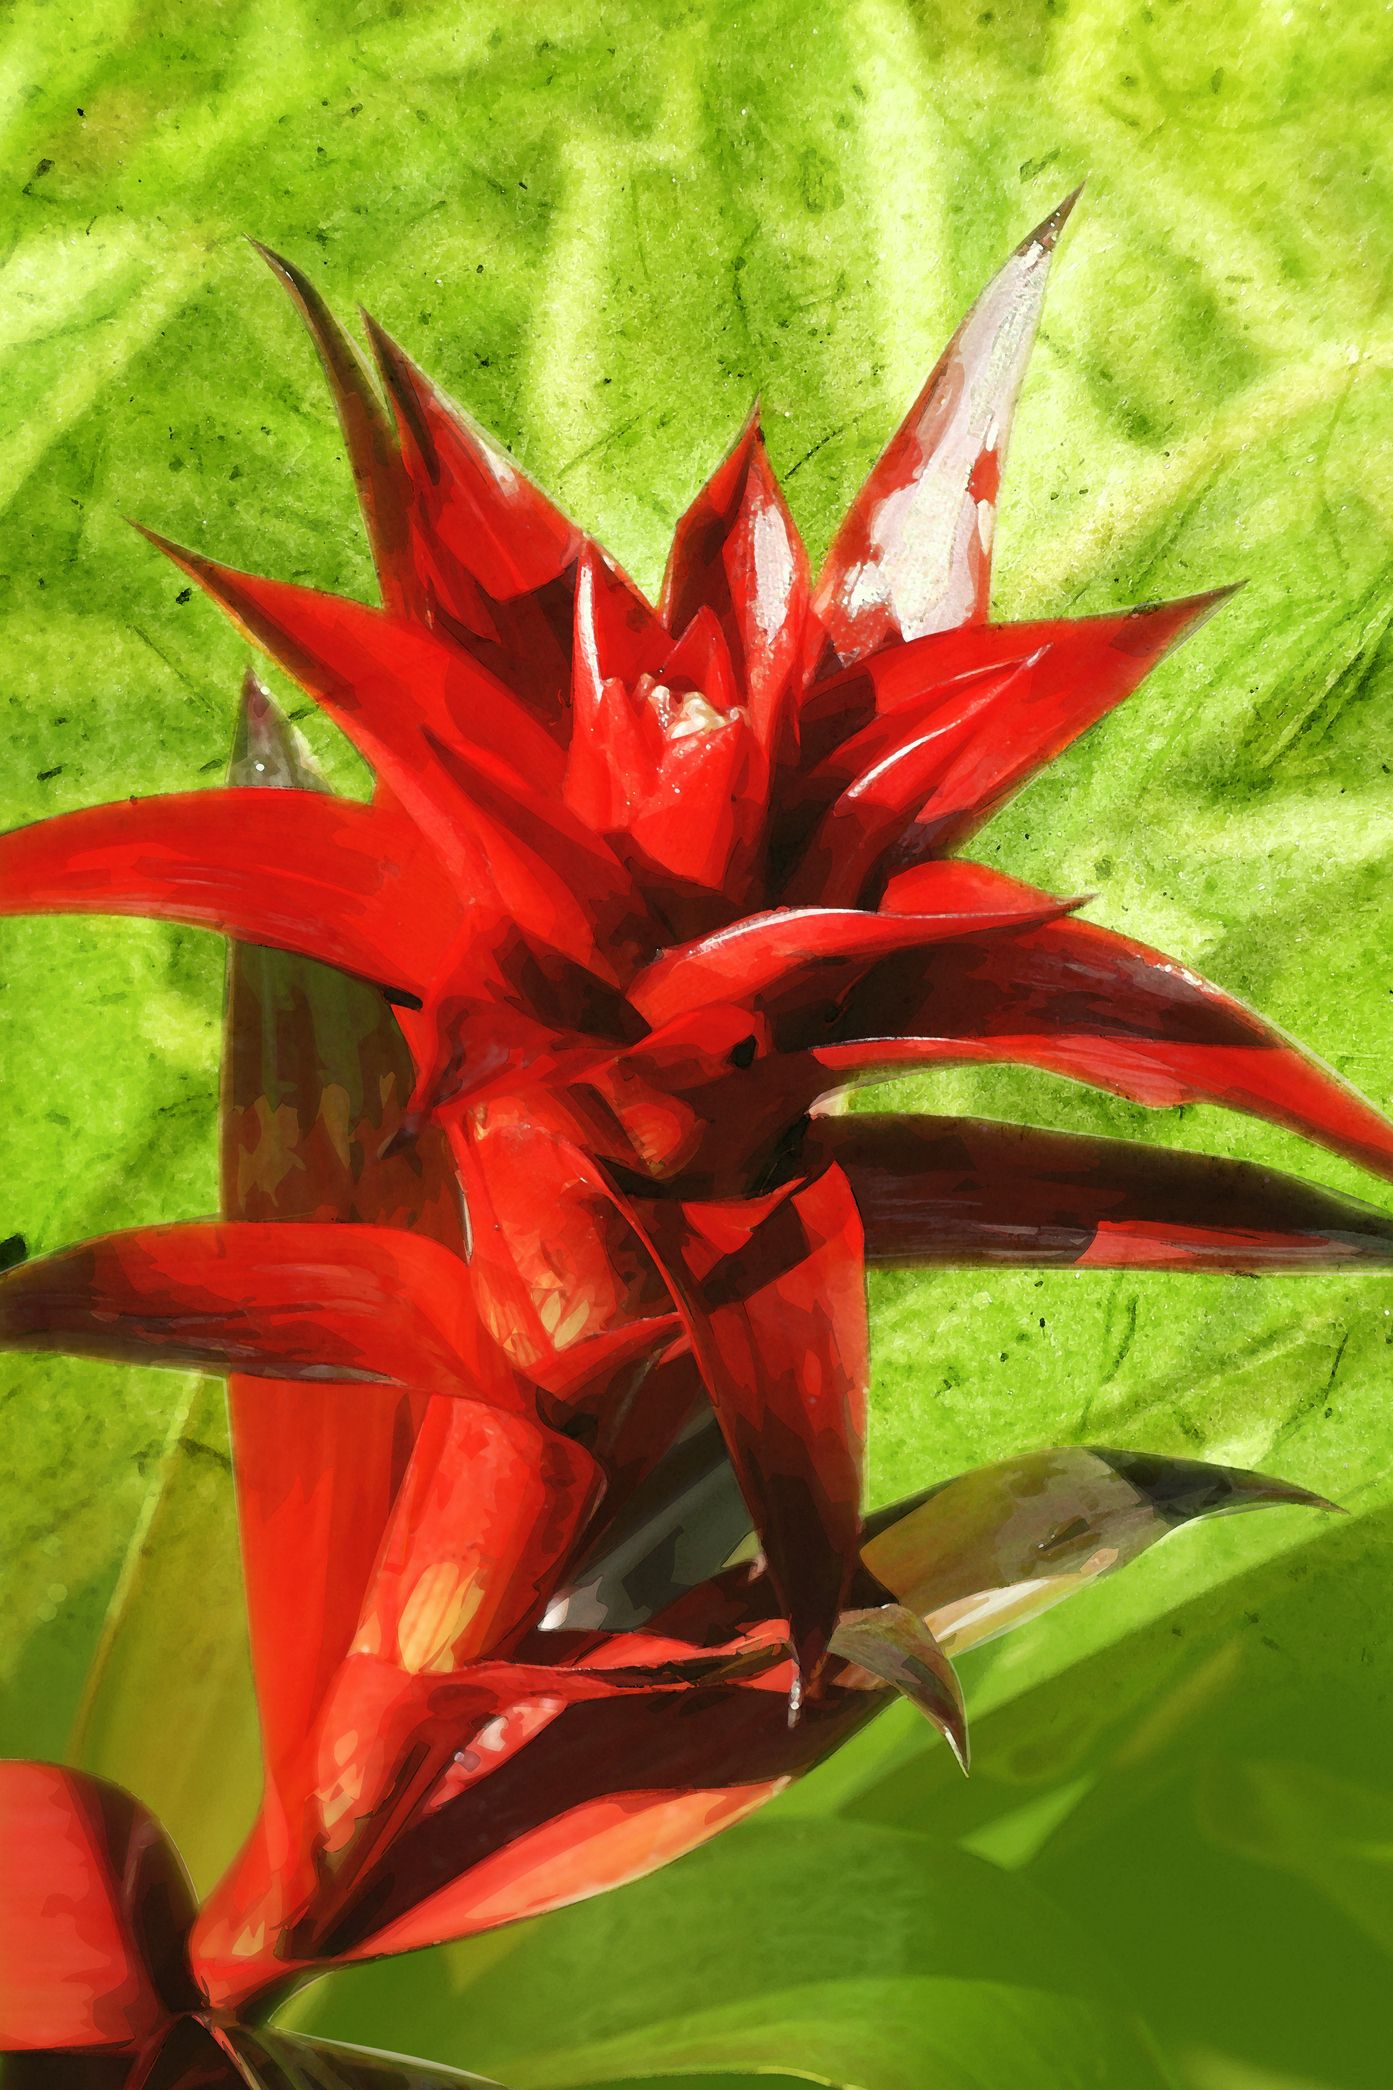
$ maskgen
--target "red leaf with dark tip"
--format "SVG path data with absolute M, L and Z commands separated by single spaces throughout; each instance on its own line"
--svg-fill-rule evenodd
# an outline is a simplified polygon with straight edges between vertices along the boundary
M 1234 592 L 1227 587 L 1181 601 L 1079 620 L 961 628 L 892 648 L 817 689 L 808 701 L 804 743 L 824 752 L 800 788 L 822 819 L 791 882 L 790 893 L 806 897 L 859 895 L 874 867 L 898 842 L 900 863 L 921 860 L 959 846 L 1008 796 L 1135 690 L 1152 668 Z
M 751 722 L 762 746 L 777 752 L 783 739 L 785 714 L 801 670 L 809 596 L 807 557 L 767 457 L 756 411 L 730 454 L 677 524 L 662 593 L 662 615 L 670 631 L 679 636 L 704 607 L 713 611 L 725 632 L 749 706 Z
M 717 1209 L 644 1204 L 638 1215 L 669 1279 L 790 1627 L 801 1676 L 794 1699 L 816 1685 L 855 1564 L 868 1364 L 860 1221 L 845 1178 L 834 1165 L 809 1182 L 791 1187 L 767 1210 L 758 1200 Z
M 341 425 L 370 542 L 385 609 L 419 618 L 425 613 L 425 599 L 411 558 L 410 487 L 393 425 L 363 356 L 336 320 L 317 288 L 295 265 L 254 239 L 251 243 L 285 287 L 306 325 L 327 379 Z
M 868 1567 L 908 1609 L 925 1618 L 942 1647 L 954 1657 L 1039 1616 L 1076 1591 L 1132 1562 L 1155 1543 L 1194 1519 L 1283 1505 L 1330 1510 L 1333 1506 L 1309 1491 L 1252 1471 L 1132 1451 L 1074 1447 L 1039 1450 L 952 1477 L 912 1499 L 879 1511 L 867 1523 L 862 1555 Z M 719 1613 L 725 1633 L 741 1632 L 749 1607 L 727 1603 Z
M 966 937 L 917 956 L 884 960 L 847 994 L 815 1057 L 830 1072 L 844 1077 L 879 1067 L 963 1061 L 1013 1061 L 1069 1076 L 1155 1107 L 1206 1101 L 1271 1119 L 1387 1175 L 1393 1175 L 1393 1126 L 1372 1105 L 1250 1011 L 1173 959 L 1088 922 L 1058 920 L 1010 937 Z M 977 865 L 973 871 L 984 894 L 1016 883 Z M 927 867 L 901 874 L 917 905 L 918 883 Z M 896 905 L 898 880 L 887 888 L 885 905 Z
M 382 1926 L 347 1955 L 361 1958 L 476 1933 L 612 1888 L 684 1853 L 764 1802 L 784 1783 L 826 1756 L 887 1702 L 888 1693 L 839 1663 L 826 1696 L 810 1702 L 791 1731 L 782 1712 L 788 1671 L 773 1668 L 734 1687 L 574 1704 L 541 1725 L 513 1722 L 490 1772 L 439 1807 L 397 1848 L 393 1897 L 378 1911 Z M 1192 1517 L 1285 1503 L 1315 1504 L 1308 1493 L 1250 1473 L 1136 1454 L 1076 1449 L 1034 1454 L 962 1476 L 877 1518 L 867 1532 L 866 1563 L 945 1648 L 960 1651 L 989 1639 L 1125 1562 Z M 770 1614 L 768 1580 L 741 1567 L 691 1591 L 655 1622 L 656 1632 L 733 1642 Z M 962 1729 L 950 1672 L 928 1687 L 936 1709 Z M 907 1617 L 904 1650 L 916 1665 L 928 1649 Z
M 531 708 L 561 738 L 569 700 L 572 618 L 578 560 L 588 549 L 637 616 L 651 615 L 639 592 L 549 501 L 509 455 L 434 386 L 369 317 L 367 326 L 394 406 L 412 495 L 412 544 L 416 570 L 433 619 Z
M 187 1965 L 184 1943 L 195 1905 L 179 1860 L 146 1810 L 116 1786 L 47 1762 L 0 1761 L 0 2053 L 34 2053 L 49 2049 L 137 2048 L 175 2011 L 197 2004 Z
M 581 532 L 555 507 L 508 453 L 438 388 L 368 314 L 364 321 L 393 403 L 424 530 L 495 602 L 537 591 L 562 574 L 578 558 L 584 540 Z
M 1180 1268 L 1281 1271 L 1349 1266 L 1386 1267 L 1393 1262 L 1393 1217 L 1364 1203 L 1251 1164 L 1126 1142 L 969 1119 L 861 1113 L 817 1121 L 816 1144 L 846 1172 L 862 1218 L 868 1262 L 896 1265 L 1066 1265 L 1101 1268 Z
M 313 792 L 234 788 L 123 802 L 59 815 L 0 838 L 0 913 L 75 912 L 155 916 L 299 953 L 419 1000 L 429 994 L 465 914 L 413 825 L 382 805 L 369 806 Z
M 0 1276 L 0 1347 L 62 1350 L 123 1361 L 321 1381 L 340 1380 L 468 1396 L 516 1408 L 522 1395 L 478 1333 L 465 1264 L 434 1241 L 393 1228 L 360 1225 L 212 1222 L 137 1229 L 91 1241 L 15 1267 Z
M 448 876 L 463 883 L 472 896 L 493 894 L 520 927 L 612 978 L 613 956 L 607 945 L 642 936 L 645 910 L 631 882 L 601 840 L 587 833 L 561 803 L 564 759 L 552 738 L 507 691 L 461 652 L 427 632 L 354 602 L 234 572 L 154 539 L 321 702 L 377 768 L 389 790 L 432 843 Z
M 819 576 L 813 605 L 836 657 L 847 663 L 899 640 L 987 618 L 996 501 L 1016 400 L 1036 332 L 1053 248 L 1078 195 L 1076 190 L 1022 243 L 970 310 L 849 511 Z
M 575 1177 L 609 1198 L 654 1261 L 682 1319 L 791 1627 L 801 1672 L 794 1697 L 815 1685 L 852 1572 L 858 1526 L 867 1365 L 867 1335 L 859 1217 L 845 1179 L 833 1165 L 814 1180 L 788 1184 L 765 1198 L 731 1200 L 720 1205 L 633 1200 L 620 1191 L 591 1158 L 572 1148 Z

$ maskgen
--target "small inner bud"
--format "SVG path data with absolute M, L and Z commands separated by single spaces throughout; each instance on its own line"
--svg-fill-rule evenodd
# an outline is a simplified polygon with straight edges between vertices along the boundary
M 649 694 L 649 701 L 666 737 L 673 740 L 713 731 L 728 723 L 728 719 L 699 691 L 675 693 L 665 684 L 653 684 Z

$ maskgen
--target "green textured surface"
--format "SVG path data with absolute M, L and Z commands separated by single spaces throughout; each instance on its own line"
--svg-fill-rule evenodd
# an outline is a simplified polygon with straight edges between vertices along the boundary
M 1249 577 L 1245 593 L 988 833 L 990 859 L 1060 890 L 1098 890 L 1098 917 L 1162 945 L 1250 999 L 1387 1105 L 1393 1098 L 1393 333 L 1388 316 L 1393 180 L 1386 145 L 1393 20 L 1380 6 L 1043 0 L 1038 4 L 475 5 L 56 5 L 20 0 L 1 15 L 0 821 L 217 777 L 244 649 L 120 521 L 127 512 L 238 563 L 364 593 L 369 579 L 333 420 L 295 320 L 239 237 L 250 231 L 310 266 L 342 307 L 359 297 L 649 583 L 674 518 L 760 388 L 774 457 L 815 552 L 966 300 L 1018 236 L 1085 173 L 1090 187 L 1061 252 L 1011 461 L 998 557 L 999 613 L 1089 609 Z M 879 1282 L 873 1488 L 879 1497 L 1028 1443 L 1096 1438 L 1272 1464 L 1355 1510 L 1338 1529 L 1288 1513 L 1191 1534 L 969 1670 L 981 1769 L 965 1790 L 896 1715 L 783 1807 L 790 1821 L 830 1811 L 922 1839 L 926 1872 L 959 1840 L 1110 1941 L 1179 2090 L 1373 2090 L 1387 2082 L 1390 1534 L 1388 1398 L 1393 1282 L 1045 1275 Z M 220 953 L 214 940 L 127 923 L 4 924 L 0 939 L 0 1226 L 41 1250 L 101 1228 L 210 1210 Z M 92 1366 L 6 1361 L 0 1371 L 0 1746 L 61 1751 L 129 1548 L 162 1517 L 192 1550 L 178 1608 L 159 1599 L 140 1660 L 178 1676 L 177 1650 L 226 1613 L 231 1530 L 215 1411 L 177 1452 L 187 1384 Z M 1040 1077 L 970 1074 L 914 1085 L 917 1099 L 1246 1153 L 1367 1191 L 1355 1174 L 1283 1135 L 1204 1111 L 1147 1115 Z M 506 1949 L 331 1983 L 305 2006 L 326 2032 L 377 1996 L 382 2043 L 409 2046 L 434 1997 L 481 1965 L 481 2046 L 516 2052 L 530 2010 L 526 1954 L 547 1954 L 549 2010 L 567 2006 L 546 1924 Z M 158 1796 L 208 1865 L 233 1834 L 251 1770 L 238 1652 L 219 1665 L 227 1761 L 208 1764 L 206 1801 L 118 1708 L 83 1750 Z M 753 1829 L 731 1836 L 732 1923 L 778 1925 Z M 568 1922 L 624 1960 L 648 1907 L 639 1888 Z M 200 1509 L 150 1498 L 171 1471 L 199 1469 Z M 1061 2039 L 1042 2085 L 1090 2080 Z M 680 1958 L 682 1867 L 661 1888 Z M 311 725 L 341 783 L 351 762 Z M 651 1953 L 652 2021 L 668 2009 Z

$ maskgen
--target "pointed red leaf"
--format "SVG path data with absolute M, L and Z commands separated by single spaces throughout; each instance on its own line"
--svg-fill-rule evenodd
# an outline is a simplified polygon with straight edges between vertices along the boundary
M 195 1904 L 178 1859 L 148 1812 L 121 1790 L 85 1774 L 48 1763 L 0 1761 L 0 2051 L 17 2054 L 51 2049 L 136 2048 L 175 2010 L 197 2004 L 185 1958 L 185 1939 Z
M 491 1730 L 488 1757 L 479 1751 L 455 1788 L 392 1848 L 392 1888 L 365 1914 L 380 1927 L 339 1940 L 345 1957 L 362 1958 L 474 1934 L 613 1888 L 681 1855 L 755 1807 L 837 1746 L 889 1701 L 889 1693 L 841 1663 L 825 1696 L 811 1701 L 795 1729 L 784 1718 L 787 1668 L 772 1668 L 733 1684 L 572 1700 L 519 1699 Z M 870 1521 L 864 1553 L 868 1567 L 955 1654 L 992 1637 L 1127 1562 L 1177 1526 L 1210 1513 L 1319 1499 L 1259 1475 L 1125 1452 L 1072 1449 L 1034 1454 L 957 1478 Z M 690 1592 L 656 1622 L 655 1632 L 733 1642 L 769 1616 L 768 1580 L 742 1567 Z M 237 1972 L 226 1963 L 208 1970 L 214 1993 Z
M 572 614 L 577 561 L 589 543 L 492 439 L 436 388 L 393 341 L 365 314 L 368 331 L 392 401 L 411 489 L 411 534 L 414 565 L 432 619 L 524 702 L 560 738 L 564 738 L 570 679 Z M 637 590 L 597 551 L 613 585 L 639 614 L 647 608 Z
M 239 572 L 143 532 L 210 595 L 243 630 L 303 686 L 339 723 L 407 809 L 434 833 L 447 856 L 454 838 L 457 787 L 443 781 L 432 750 L 437 745 L 501 778 L 526 778 L 536 787 L 560 789 L 564 759 L 552 738 L 507 690 L 459 648 L 399 617 L 318 591 Z
M 635 810 L 651 788 L 658 758 L 643 708 L 625 682 L 615 676 L 601 681 L 579 670 L 573 682 L 573 723 L 564 793 L 566 806 L 595 834 L 610 836 L 626 833 Z
M 845 996 L 815 1055 L 824 1068 L 844 1076 L 881 1066 L 962 1061 L 1013 1061 L 1070 1076 L 1155 1107 L 1201 1101 L 1249 1112 L 1297 1131 L 1383 1174 L 1393 1174 L 1393 1126 L 1363 1098 L 1250 1011 L 1173 959 L 1088 922 L 1058 920 L 1010 937 L 964 938 L 917 956 L 884 960 Z M 961 866 L 975 875 L 982 895 L 1016 884 L 980 866 Z M 901 875 L 913 905 L 925 871 L 947 866 L 927 866 Z M 895 906 L 901 881 L 891 880 L 885 905 Z
M 867 966 L 891 953 L 909 951 L 999 930 L 1013 932 L 1068 911 L 1077 901 L 1060 901 L 1006 881 L 980 898 L 954 866 L 934 866 L 903 910 L 878 914 L 850 908 L 787 908 L 751 916 L 698 941 L 665 953 L 631 982 L 629 997 L 655 1030 L 709 1004 L 732 1003 L 755 1013 L 802 992 L 825 1000 L 833 985 L 845 985 L 843 966 Z M 646 1047 L 633 1048 L 640 1059 Z
M 669 629 L 679 637 L 704 606 L 714 612 L 725 632 L 749 706 L 751 723 L 763 747 L 776 751 L 782 739 L 785 713 L 801 670 L 809 596 L 807 557 L 766 454 L 756 409 L 735 447 L 677 524 L 662 593 L 662 615 Z
M 254 239 L 252 244 L 284 286 L 299 311 L 319 356 L 338 414 L 370 542 L 384 607 L 390 611 L 419 618 L 424 614 L 425 602 L 411 557 L 410 486 L 392 422 L 361 353 L 336 320 L 316 286 L 292 263 Z
M 792 1707 L 816 1681 L 855 1564 L 868 1347 L 860 1223 L 846 1180 L 833 1165 L 814 1180 L 790 1183 L 764 1198 L 730 1200 L 722 1205 L 632 1200 L 580 1149 L 566 1147 L 577 1180 L 609 1199 L 657 1268 L 683 1321 L 791 1628 L 801 1670 Z
M 74 912 L 155 916 L 300 953 L 417 999 L 429 994 L 465 915 L 414 826 L 383 806 L 367 806 L 313 792 L 233 789 L 187 793 L 73 811 L 0 836 L 0 913 Z
M 1076 198 L 1076 190 L 1024 240 L 970 310 L 848 513 L 819 577 L 813 605 L 837 657 L 847 663 L 901 639 L 987 618 L 996 503 L 1016 399 L 1035 337 L 1053 249 Z
M 93 1240 L 13 1268 L 0 1276 L 0 1347 L 57 1350 L 118 1360 L 319 1381 L 340 1380 L 471 1396 L 516 1408 L 521 1396 L 476 1329 L 465 1264 L 434 1241 L 392 1228 L 360 1225 L 206 1223 L 135 1229 Z
M 615 678 L 630 688 L 646 674 L 659 679 L 673 651 L 673 639 L 659 617 L 629 583 L 610 566 L 598 548 L 587 542 L 579 555 L 574 612 L 573 703 L 583 694 L 593 704 L 606 682 Z
M 419 525 L 495 602 L 538 591 L 575 563 L 582 549 L 583 534 L 560 512 L 508 454 L 454 402 L 449 400 L 369 315 L 363 316 L 397 415 L 405 456 L 420 510 Z
M 867 1260 L 872 1263 L 1288 1270 L 1393 1264 L 1393 1218 L 1364 1203 L 1251 1164 L 1123 1141 L 1041 1131 L 1033 1127 L 966 1119 L 861 1113 L 818 1120 L 815 1140 L 846 1172 L 865 1228 Z
M 807 702 L 806 743 L 824 752 L 801 788 L 823 818 L 790 889 L 805 896 L 859 894 L 874 866 L 899 841 L 901 862 L 917 861 L 958 847 L 1005 799 L 1134 691 L 1151 669 L 1222 604 L 1234 590 L 1222 589 L 1176 602 L 1077 620 L 967 627 L 895 647 L 817 689 Z
M 614 959 L 607 946 L 642 937 L 645 909 L 630 880 L 601 840 L 587 832 L 562 804 L 564 757 L 552 738 L 504 688 L 456 648 L 421 629 L 350 601 L 234 572 L 154 539 L 321 702 L 376 767 L 392 796 L 423 830 L 449 874 L 473 897 L 496 899 L 524 930 L 610 977 Z

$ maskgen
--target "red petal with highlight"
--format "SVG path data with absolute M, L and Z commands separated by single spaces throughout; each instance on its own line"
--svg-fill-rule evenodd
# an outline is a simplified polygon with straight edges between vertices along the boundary
M 915 950 L 999 930 L 1013 932 L 1056 917 L 1076 905 L 1004 880 L 981 895 L 956 865 L 929 866 L 903 909 L 875 913 L 847 908 L 789 908 L 751 916 L 694 943 L 666 953 L 631 982 L 630 999 L 655 1029 L 711 1004 L 730 1003 L 758 1013 L 799 989 L 822 1000 L 841 966 L 867 966 L 893 952 Z
M 813 604 L 836 657 L 847 663 L 899 640 L 987 618 L 996 499 L 1017 396 L 1036 333 L 1053 248 L 1076 198 L 1076 190 L 1022 243 L 968 313 L 850 510 L 820 574 Z
M 771 468 L 756 415 L 751 417 L 737 444 L 677 524 L 662 594 L 662 615 L 669 629 L 679 637 L 703 606 L 713 610 L 725 631 L 749 705 L 751 722 L 763 746 L 777 750 L 782 738 L 784 718 L 801 666 L 810 590 L 806 554 Z
M 381 806 L 367 806 L 310 791 L 228 789 L 117 803 L 56 816 L 0 838 L 0 913 L 75 912 L 155 916 L 300 953 L 418 999 L 428 994 L 465 916 L 413 825 Z

